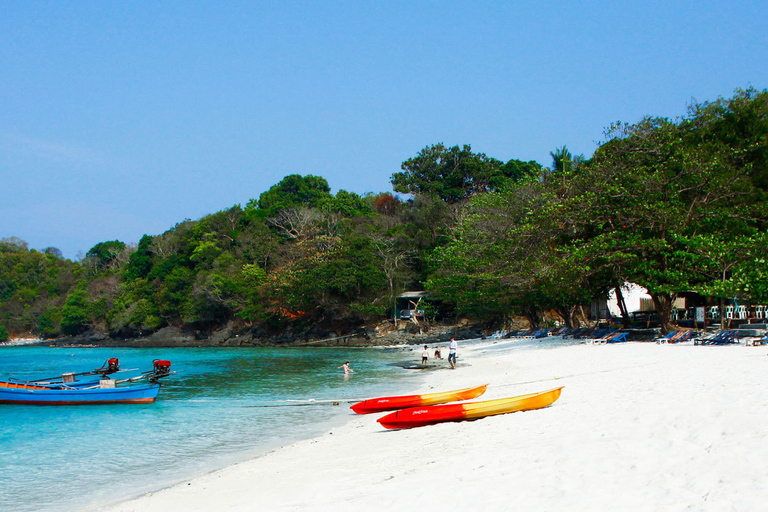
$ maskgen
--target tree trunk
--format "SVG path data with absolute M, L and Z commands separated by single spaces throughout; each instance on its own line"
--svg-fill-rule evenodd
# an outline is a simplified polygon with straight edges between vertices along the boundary
M 576 313 L 577 319 L 577 324 L 578 322 L 580 326 L 581 325 L 579 321 L 578 320 L 578 314 L 580 314 L 584 325 L 586 326 L 590 326 L 589 317 L 589 315 L 583 305 L 579 305 L 577 309 L 578 313 Z M 600 322 L 598 318 L 598 321 L 595 325 Z
M 571 312 L 573 311 L 573 307 L 567 309 L 564 307 L 559 307 L 554 309 L 563 320 L 567 329 L 571 329 L 573 325 L 572 321 Z
M 661 293 L 657 294 L 650 294 L 654 303 L 661 322 L 661 335 L 666 334 L 672 331 L 674 328 L 670 322 L 672 305 L 674 301 L 674 296 L 667 293 Z
M 531 309 L 524 309 L 523 314 L 529 322 L 531 330 L 538 328 L 539 324 L 538 311 Z
M 726 318 L 725 304 L 725 300 L 722 296 L 719 301 L 720 305 L 720 315 L 721 319 L 720 321 L 721 327 L 720 325 L 721 329 L 722 330 L 726 329 L 726 323 L 727 319 Z
M 578 317 L 578 311 L 580 306 L 571 306 L 568 313 L 569 321 L 569 328 L 575 329 L 580 327 L 581 323 Z
M 621 288 L 621 285 L 617 285 L 615 289 L 617 300 L 618 305 L 621 312 L 622 318 L 622 323 L 625 328 L 629 328 L 631 326 L 631 322 Z

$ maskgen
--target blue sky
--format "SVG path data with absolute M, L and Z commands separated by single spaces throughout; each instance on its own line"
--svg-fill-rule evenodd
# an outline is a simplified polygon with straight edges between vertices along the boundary
M 33 248 L 58 247 L 71 259 L 103 240 L 138 241 L 143 234 L 159 234 L 186 218 L 193 219 L 249 201 L 290 173 L 325 176 L 334 191 L 344 189 L 358 193 L 391 191 L 389 180 L 403 162 L 431 143 L 470 144 L 474 150 L 502 160 L 514 158 L 551 165 L 550 151 L 565 144 L 575 154 L 591 155 L 606 126 L 615 121 L 635 122 L 645 115 L 680 117 L 692 100 L 704 101 L 731 96 L 737 87 L 768 88 L 768 3 L 755 1 L 593 2 L 452 1 L 110 2 L 68 1 L 28 2 L 0 0 L 0 237 L 18 236 Z

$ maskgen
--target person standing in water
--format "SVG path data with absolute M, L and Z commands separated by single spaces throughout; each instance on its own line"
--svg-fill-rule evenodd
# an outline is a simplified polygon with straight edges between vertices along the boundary
M 422 352 L 422 366 L 426 366 L 429 356 L 428 346 L 424 344 L 424 348 Z
M 457 347 L 457 343 L 455 338 L 451 338 L 449 345 L 449 352 L 448 361 L 452 369 L 456 368 Z
M 349 361 L 346 361 L 346 362 L 337 368 L 343 368 L 343 373 L 346 375 L 353 372 L 353 371 L 349 365 L 350 365 Z

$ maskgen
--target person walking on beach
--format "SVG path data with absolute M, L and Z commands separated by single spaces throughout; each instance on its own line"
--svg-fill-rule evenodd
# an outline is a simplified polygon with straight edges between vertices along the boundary
M 456 368 L 457 347 L 457 343 L 455 338 L 451 338 L 449 345 L 449 352 L 448 361 L 452 369 Z
M 343 372 L 346 376 L 347 375 L 353 371 L 349 365 L 350 365 L 349 361 L 346 361 L 346 362 L 337 368 L 343 368 Z
M 422 352 L 422 366 L 426 366 L 429 357 L 428 346 L 424 344 L 424 348 Z

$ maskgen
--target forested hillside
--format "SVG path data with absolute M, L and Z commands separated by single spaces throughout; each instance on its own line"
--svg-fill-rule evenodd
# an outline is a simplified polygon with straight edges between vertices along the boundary
M 406 161 L 392 177 L 393 190 L 408 200 L 388 192 L 360 196 L 340 189 L 334 196 L 324 177 L 290 175 L 254 199 L 194 221 L 186 219 L 159 236 L 146 235 L 135 245 L 109 240 L 92 247 L 81 261 L 64 260 L 57 249 L 33 250 L 15 236 L 0 240 L 0 339 L 25 334 L 48 337 L 96 329 L 122 336 L 136 336 L 168 326 L 188 325 L 210 331 L 231 321 L 275 332 L 290 324 L 296 331 L 318 325 L 341 332 L 390 317 L 395 298 L 401 291 L 427 289 L 443 310 L 428 309 L 427 315 L 460 314 L 480 322 L 500 322 L 512 315 L 525 315 L 535 324 L 543 310 L 557 311 L 570 324 L 576 307 L 605 296 L 610 288 L 627 280 L 649 289 L 665 324 L 676 293 L 694 290 L 716 299 L 737 296 L 746 301 L 768 301 L 768 204 L 768 92 L 748 89 L 729 98 L 690 106 L 688 115 L 676 120 L 648 117 L 635 124 L 614 123 L 591 159 L 575 157 L 564 147 L 553 151 L 551 167 L 517 160 L 501 161 L 463 146 L 431 145 Z

